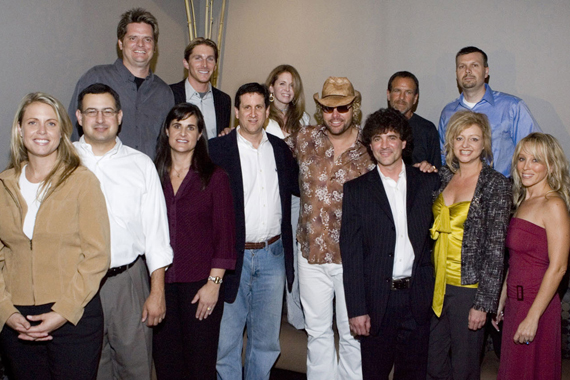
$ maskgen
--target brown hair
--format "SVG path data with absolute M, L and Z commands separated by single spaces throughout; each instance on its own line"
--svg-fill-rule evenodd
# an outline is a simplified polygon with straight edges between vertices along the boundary
M 117 36 L 118 40 L 122 41 L 127 31 L 127 26 L 132 23 L 145 23 L 151 26 L 153 30 L 153 36 L 155 45 L 158 42 L 159 32 L 158 22 L 154 16 L 149 12 L 142 8 L 133 8 L 126 12 L 121 15 L 121 18 L 117 27 Z
M 284 122 L 281 111 L 277 108 L 273 102 L 270 104 L 270 113 L 269 118 L 275 120 L 288 134 L 295 133 L 301 126 L 301 120 L 305 111 L 305 99 L 302 81 L 298 72 L 293 66 L 285 64 L 278 66 L 271 71 L 265 83 L 267 87 L 273 86 L 281 74 L 287 72 L 291 74 L 293 81 L 294 96 L 290 103 L 286 113 L 286 122 Z
M 186 46 L 186 47 L 184 51 L 184 58 L 187 62 L 188 61 L 190 56 L 192 53 L 193 49 L 197 46 L 201 45 L 205 45 L 210 47 L 214 50 L 214 54 L 216 63 L 217 63 L 219 54 L 218 48 L 216 44 L 213 40 L 204 38 L 202 37 L 198 37 L 194 39 Z

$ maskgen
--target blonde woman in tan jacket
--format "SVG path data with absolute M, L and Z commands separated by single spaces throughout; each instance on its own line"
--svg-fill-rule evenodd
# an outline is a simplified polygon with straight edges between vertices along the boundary
M 10 166 L 0 176 L 0 344 L 8 360 L 7 364 L 15 379 L 95 379 L 103 334 L 103 315 L 97 294 L 101 280 L 107 271 L 110 258 L 109 225 L 105 202 L 98 180 L 90 171 L 83 167 L 70 141 L 72 126 L 65 109 L 57 99 L 42 93 L 30 93 L 22 100 L 12 126 Z

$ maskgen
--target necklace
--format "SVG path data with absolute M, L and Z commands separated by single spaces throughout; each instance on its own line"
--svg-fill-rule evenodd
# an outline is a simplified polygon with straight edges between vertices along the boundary
M 286 114 L 288 110 L 288 106 L 282 109 L 278 109 L 284 114 Z
M 180 171 L 176 170 L 173 166 L 172 168 L 176 173 L 176 177 L 179 178 L 180 178 L 181 174 L 181 172 L 185 172 L 188 171 L 189 167 L 189 166 L 185 168 L 184 168 Z

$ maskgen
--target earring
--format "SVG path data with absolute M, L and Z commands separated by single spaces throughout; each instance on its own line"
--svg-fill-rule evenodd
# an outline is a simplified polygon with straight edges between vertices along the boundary
M 269 100 L 272 104 L 274 101 L 274 94 L 272 93 L 270 93 Z

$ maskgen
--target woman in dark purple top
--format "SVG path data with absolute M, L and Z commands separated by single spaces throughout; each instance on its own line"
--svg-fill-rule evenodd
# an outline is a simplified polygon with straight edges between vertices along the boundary
M 168 114 L 159 136 L 155 163 L 163 185 L 168 213 L 171 246 L 174 252 L 173 264 L 166 272 L 165 287 L 167 314 L 163 323 L 154 330 L 154 359 L 158 379 L 215 379 L 217 349 L 220 323 L 223 311 L 223 277 L 226 269 L 234 269 L 236 260 L 235 243 L 235 231 L 232 198 L 227 174 L 213 164 L 208 155 L 206 139 L 202 132 L 205 126 L 202 114 L 196 106 L 185 102 L 175 106 Z

